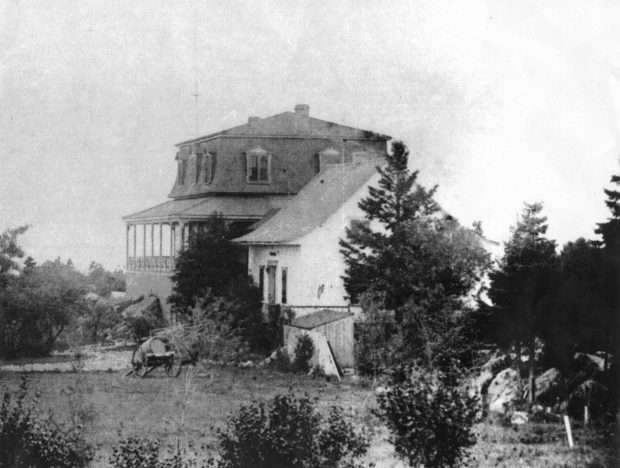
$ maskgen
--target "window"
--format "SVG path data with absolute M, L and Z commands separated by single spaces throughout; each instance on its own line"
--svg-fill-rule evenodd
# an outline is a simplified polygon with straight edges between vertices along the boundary
M 264 302 L 264 280 L 265 266 L 260 266 L 259 273 L 259 287 L 261 298 Z
M 215 155 L 211 153 L 206 153 L 204 156 L 204 183 L 208 184 L 212 181 L 213 177 L 213 172 L 215 157 Z
M 195 184 L 198 184 L 200 180 L 200 176 L 201 168 L 203 164 L 203 154 L 198 154 L 196 155 L 195 176 Z
M 287 304 L 287 268 L 282 268 L 281 273 L 282 288 L 281 293 L 281 303 L 283 304 Z
M 258 148 L 247 152 L 247 183 L 270 183 L 270 158 L 266 151 L 260 148 Z
M 187 169 L 187 160 L 183 159 L 181 162 L 180 167 L 181 175 L 180 180 L 180 184 L 183 185 L 185 184 L 185 181 Z

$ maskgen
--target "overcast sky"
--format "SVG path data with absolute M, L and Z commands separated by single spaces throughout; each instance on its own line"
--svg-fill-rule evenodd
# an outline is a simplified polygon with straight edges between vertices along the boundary
M 60 256 L 85 269 L 92 259 L 110 268 L 124 266 L 125 230 L 120 217 L 165 201 L 175 177 L 174 144 L 195 135 L 194 81 L 197 76 L 199 133 L 204 134 L 246 122 L 249 115 L 267 117 L 306 102 L 312 116 L 383 133 L 405 141 L 412 151 L 411 167 L 421 169 L 421 179 L 426 185 L 439 184 L 438 200 L 465 225 L 480 219 L 488 237 L 504 242 L 525 201 L 543 201 L 550 226 L 549 235 L 562 243 L 580 236 L 592 237 L 594 224 L 607 218 L 602 189 L 619 169 L 620 137 L 620 3 L 611 1 L 481 1 L 477 2 L 399 1 L 194 1 L 0 1 L 0 229 L 25 224 L 33 225 L 21 243 L 38 262 Z

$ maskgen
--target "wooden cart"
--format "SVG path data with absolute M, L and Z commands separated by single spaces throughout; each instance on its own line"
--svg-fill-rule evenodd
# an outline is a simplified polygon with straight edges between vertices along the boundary
M 131 360 L 131 364 L 134 374 L 142 378 L 155 369 L 159 367 L 164 367 L 168 377 L 176 377 L 180 374 L 183 363 L 179 352 L 173 344 L 166 337 L 156 336 L 148 339 L 134 349 Z

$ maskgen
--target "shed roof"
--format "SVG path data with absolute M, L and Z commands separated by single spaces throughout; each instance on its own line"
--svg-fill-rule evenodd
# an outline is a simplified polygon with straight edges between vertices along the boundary
M 290 195 L 272 195 L 268 196 L 211 196 L 199 198 L 175 200 L 168 201 L 145 210 L 123 217 L 124 221 L 131 221 L 135 222 L 151 220 L 202 219 L 209 218 L 214 212 L 221 213 L 225 218 L 234 219 L 260 219 L 272 210 L 281 207 L 291 199 Z
M 346 318 L 355 316 L 353 313 L 343 312 L 327 309 L 323 309 L 294 319 L 290 325 L 294 327 L 306 329 L 313 329 L 320 326 Z
M 234 240 L 246 244 L 271 244 L 292 242 L 310 232 L 323 223 L 360 189 L 376 172 L 377 165 L 381 163 L 381 158 L 375 160 L 345 164 L 329 165 L 312 179 L 297 195 L 294 199 L 263 224 L 250 233 Z

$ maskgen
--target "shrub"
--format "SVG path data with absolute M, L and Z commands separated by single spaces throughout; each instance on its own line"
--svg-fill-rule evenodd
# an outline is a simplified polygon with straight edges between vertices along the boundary
M 182 468 L 213 467 L 213 460 L 209 458 L 202 462 L 198 461 L 192 450 L 177 450 L 176 452 L 163 455 L 160 452 L 161 446 L 159 441 L 133 436 L 129 436 L 119 442 L 117 446 L 113 448 L 113 453 L 109 461 L 114 468 Z
M 467 448 L 475 444 L 475 438 L 472 428 L 477 412 L 477 400 L 458 388 L 454 383 L 440 375 L 423 371 L 393 387 L 389 391 L 379 396 L 379 416 L 385 420 L 391 433 L 397 454 L 415 466 L 422 464 L 427 467 L 452 467 L 466 460 Z
M 292 365 L 293 371 L 307 373 L 312 367 L 312 359 L 315 348 L 312 339 L 309 335 L 303 334 L 299 338 L 295 347 L 294 358 Z
M 92 457 L 92 449 L 85 442 L 80 431 L 73 430 L 63 431 L 60 426 L 48 419 L 42 417 L 34 403 L 27 405 L 25 401 L 27 390 L 27 380 L 23 379 L 19 389 L 14 397 L 6 390 L 0 408 L 0 467 L 15 468 L 23 467 L 34 468 L 60 467 L 65 468 L 84 467 Z
M 216 464 L 220 468 L 320 468 L 353 467 L 368 448 L 368 441 L 365 434 L 357 432 L 350 421 L 345 418 L 340 408 L 332 407 L 325 423 L 310 399 L 289 394 L 277 396 L 267 405 L 259 401 L 242 407 L 237 415 L 229 419 L 227 429 L 218 431 L 221 446 L 219 452 L 220 458 Z

